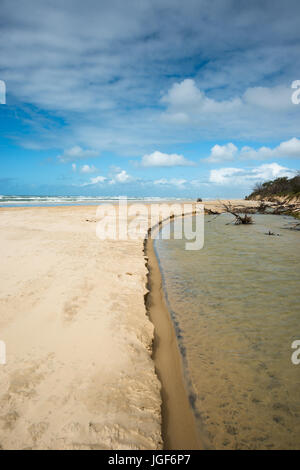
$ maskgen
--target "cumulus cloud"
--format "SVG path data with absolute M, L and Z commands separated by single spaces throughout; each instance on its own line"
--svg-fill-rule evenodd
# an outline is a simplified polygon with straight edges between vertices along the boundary
M 7 84 L 9 102 L 30 104 L 22 117 L 31 131 L 17 140 L 24 146 L 34 145 L 41 148 L 69 148 L 75 140 L 83 146 L 136 156 L 150 153 L 154 147 L 209 139 L 256 138 L 277 136 L 282 140 L 300 134 L 300 107 L 291 104 L 290 81 L 299 75 L 299 1 L 290 0 L 288 9 L 284 2 L 245 2 L 237 8 L 237 2 L 215 1 L 213 9 L 209 1 L 185 0 L 164 0 L 163 9 L 159 0 L 149 2 L 112 0 L 108 2 L 74 0 L 39 2 L 38 10 L 34 0 L 19 1 L 1 0 L 1 9 L 3 39 L 0 43 L 1 77 Z M 60 161 L 74 161 L 63 154 Z
M 161 102 L 167 105 L 167 110 L 163 115 L 163 119 L 178 122 L 192 122 L 199 114 L 203 115 L 208 114 L 232 111 L 240 106 L 241 102 L 239 98 L 235 98 L 232 100 L 228 100 L 218 101 L 207 97 L 205 93 L 199 89 L 193 79 L 186 79 L 178 83 L 174 83 L 165 95 L 161 98 Z
M 238 174 L 242 174 L 244 170 L 236 168 L 219 168 L 221 169 L 212 170 L 210 171 L 210 175 L 209 180 L 211 183 L 222 184 L 228 183 L 228 182 L 233 180 L 237 181 L 238 180 L 233 177 Z
M 274 148 L 272 148 L 265 146 L 255 149 L 249 146 L 245 146 L 239 149 L 231 142 L 224 145 L 216 145 L 212 147 L 209 157 L 202 160 L 211 163 L 216 163 L 237 160 L 262 160 L 278 158 L 300 158 L 300 140 L 294 137 L 287 141 L 284 141 Z
M 173 84 L 169 91 L 162 97 L 161 102 L 166 104 L 174 108 L 178 108 L 183 110 L 192 107 L 201 105 L 205 99 L 204 95 L 197 87 L 193 79 L 186 79 L 181 82 Z
M 92 178 L 87 182 L 86 182 L 80 185 L 82 186 L 86 186 L 106 183 L 106 184 L 110 185 L 119 184 L 123 184 L 130 183 L 136 181 L 135 179 L 124 170 L 121 169 L 117 167 L 112 167 L 112 173 L 108 175 L 110 176 L 109 177 L 101 176 L 97 176 Z M 82 173 L 88 173 L 91 171 L 86 171 Z
M 183 155 L 173 154 L 168 154 L 157 151 L 153 152 L 154 153 L 144 155 L 142 159 L 141 165 L 145 167 L 163 167 L 184 166 L 193 166 L 194 162 L 187 160 Z
M 187 180 L 174 178 L 167 180 L 169 179 L 161 178 L 163 179 L 156 180 L 152 183 L 155 185 L 169 185 L 173 186 L 182 187 L 187 183 Z
M 296 171 L 282 166 L 276 163 L 272 163 L 268 164 L 263 164 L 258 167 L 250 169 L 232 168 L 223 168 L 212 170 L 210 171 L 209 182 L 220 185 L 239 185 L 251 182 L 260 181 L 264 181 L 273 179 L 279 177 L 287 176 L 288 177 L 293 177 L 297 173 Z
M 208 162 L 212 163 L 228 161 L 234 160 L 234 159 L 237 154 L 238 149 L 233 143 L 229 143 L 222 146 L 217 144 L 212 147 L 211 150 L 210 156 L 206 159 L 204 159 Z
M 272 149 L 268 147 L 264 146 L 261 147 L 257 150 L 247 146 L 242 148 L 240 154 L 240 158 L 246 160 L 254 159 L 256 160 L 272 158 L 300 158 L 300 140 L 295 137 L 287 141 L 282 142 L 276 147 Z
M 80 172 L 85 174 L 90 173 L 94 173 L 98 170 L 97 169 L 94 165 L 86 165 L 88 164 L 84 165 L 80 168 Z
M 33 142 L 47 148 L 66 147 L 79 135 L 83 146 L 90 145 L 91 137 L 99 149 L 112 150 L 132 155 L 150 152 L 153 145 L 190 141 L 194 138 L 221 138 L 232 139 L 232 135 L 249 136 L 273 136 L 275 131 L 283 140 L 299 133 L 299 119 L 290 120 L 288 114 L 293 113 L 299 117 L 300 106 L 293 106 L 287 91 L 291 77 L 298 78 L 299 34 L 299 1 L 290 0 L 288 9 L 283 2 L 245 2 L 237 9 L 237 2 L 215 1 L 213 9 L 209 1 L 185 0 L 165 0 L 163 9 L 159 0 L 149 2 L 112 0 L 108 3 L 90 0 L 84 3 L 79 0 L 39 2 L 38 11 L 34 0 L 21 1 L 1 0 L 3 39 L 0 43 L 1 77 L 8 85 L 8 98 L 18 103 L 28 103 L 47 112 L 47 119 L 42 118 L 42 113 L 29 111 L 25 121 L 31 125 L 32 133 L 19 140 L 25 146 Z M 161 121 L 157 104 L 166 108 Z M 68 124 L 61 131 L 57 118 Z M 280 115 L 272 112 L 276 107 L 283 111 Z M 186 126 L 195 126 L 187 133 Z M 176 84 L 171 77 L 178 77 Z
M 176 133 L 189 131 L 194 138 L 196 132 L 206 136 L 214 138 L 218 135 L 223 137 L 229 133 L 243 137 L 272 136 L 276 134 L 282 136 L 288 136 L 292 133 L 296 134 L 300 133 L 300 108 L 293 104 L 291 98 L 292 94 L 290 84 L 264 87 L 246 87 L 238 93 L 230 92 L 229 98 L 223 99 L 217 96 L 208 96 L 216 94 L 201 88 L 195 79 L 188 78 L 172 84 L 162 97 L 161 102 L 166 108 L 161 115 L 161 122 L 165 123 L 176 128 Z
M 121 183 L 121 184 L 133 182 L 134 180 L 135 179 L 124 170 L 122 170 L 120 171 L 115 173 L 115 174 L 111 180 L 110 179 L 110 184 Z
M 249 87 L 240 95 L 233 96 L 230 100 L 221 100 L 209 98 L 204 90 L 201 90 L 197 85 L 194 79 L 184 79 L 183 81 L 174 83 L 164 96 L 161 98 L 161 102 L 167 106 L 167 111 L 162 115 L 166 119 L 170 119 L 179 122 L 190 122 L 194 121 L 201 116 L 237 112 L 244 112 L 251 107 L 258 107 L 267 110 L 296 110 L 292 105 L 290 87 L 281 85 L 273 87 Z
M 106 182 L 107 180 L 107 178 L 99 175 L 100 176 L 97 176 L 92 178 L 91 177 L 89 182 L 84 182 L 86 183 L 81 184 L 81 186 L 87 186 L 101 184 Z
M 86 158 L 97 157 L 99 154 L 99 152 L 94 150 L 87 149 L 85 150 L 79 146 L 75 146 L 68 149 L 64 150 L 63 154 L 60 155 L 59 154 L 57 158 L 61 161 L 60 162 L 64 163 L 77 159 L 82 159 Z
M 297 171 L 282 166 L 276 163 L 273 163 L 269 164 L 264 164 L 252 170 L 252 179 L 267 180 L 285 176 L 288 177 L 292 177 L 296 175 Z

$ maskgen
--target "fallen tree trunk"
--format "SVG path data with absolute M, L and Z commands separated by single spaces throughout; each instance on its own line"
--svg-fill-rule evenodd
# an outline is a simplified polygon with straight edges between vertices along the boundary
M 225 210 L 225 212 L 232 214 L 235 218 L 235 220 L 233 221 L 235 225 L 239 225 L 244 224 L 242 225 L 249 224 L 253 224 L 253 218 L 247 214 L 244 214 L 243 216 L 238 213 L 238 208 L 235 208 L 230 204 L 227 205 L 223 203 L 223 206 Z

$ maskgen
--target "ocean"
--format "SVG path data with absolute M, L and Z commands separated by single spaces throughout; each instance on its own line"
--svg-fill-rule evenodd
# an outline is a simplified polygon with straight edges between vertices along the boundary
M 0 207 L 31 207 L 45 206 L 47 207 L 56 206 L 89 205 L 96 205 L 106 203 L 115 202 L 126 199 L 131 203 L 136 202 L 149 202 L 172 201 L 181 200 L 180 198 L 142 197 L 112 196 L 99 196 L 95 197 L 89 196 L 18 196 L 12 196 L 0 195 Z

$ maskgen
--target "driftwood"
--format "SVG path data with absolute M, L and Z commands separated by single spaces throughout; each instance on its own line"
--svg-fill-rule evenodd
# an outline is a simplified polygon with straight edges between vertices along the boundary
M 266 210 L 268 206 L 265 202 L 261 201 L 259 207 L 258 205 L 257 211 L 260 213 L 264 213 Z
M 269 232 L 266 232 L 265 235 L 274 236 L 279 236 L 281 235 L 277 233 L 276 235 L 273 231 L 272 233 L 269 229 Z
M 258 210 L 257 207 L 245 207 L 235 206 L 234 211 L 240 214 L 253 214 L 257 213 Z
M 217 217 L 224 212 L 232 214 L 235 219 L 226 225 L 233 223 L 236 225 L 245 225 L 254 223 L 253 219 L 250 214 L 255 214 L 257 213 L 262 214 L 289 215 L 300 219 L 300 201 L 298 201 L 291 203 L 288 199 L 280 200 L 274 198 L 272 201 L 268 200 L 264 200 L 260 201 L 259 205 L 245 207 L 241 205 L 232 206 L 229 202 L 226 204 L 219 201 L 221 209 L 217 211 L 205 207 L 205 215 L 215 215 L 209 222 L 213 221 Z M 300 222 L 286 228 L 292 230 L 300 231 Z M 277 234 L 273 234 L 271 231 L 265 235 L 279 235 Z
M 214 211 L 210 209 L 206 208 L 203 210 L 205 210 L 205 214 L 208 215 L 220 215 L 220 212 L 218 211 Z
M 275 198 L 271 198 L 267 201 L 261 201 L 257 209 L 258 213 L 267 213 L 277 215 L 292 215 L 296 217 L 300 215 L 300 201 L 291 203 L 287 197 L 283 200 L 279 200 Z
M 292 216 L 296 218 L 300 218 L 300 199 L 293 199 L 292 203 L 290 197 L 279 199 L 275 197 L 269 197 L 268 199 L 260 201 L 258 206 L 252 207 L 248 207 L 244 210 L 238 211 L 236 212 L 251 213 L 267 214 L 280 215 L 287 215 Z M 250 200 L 248 197 L 247 199 L 249 202 Z
M 300 231 L 300 223 L 297 223 L 293 225 L 289 227 L 287 227 L 291 230 L 293 230 Z
M 244 224 L 242 225 L 249 224 L 253 224 L 253 220 L 251 216 L 249 216 L 246 212 L 242 217 L 241 213 L 238 208 L 234 208 L 230 203 L 228 204 L 224 204 L 223 202 L 223 206 L 226 212 L 231 214 L 235 217 L 234 221 L 233 221 L 235 225 L 239 225 Z

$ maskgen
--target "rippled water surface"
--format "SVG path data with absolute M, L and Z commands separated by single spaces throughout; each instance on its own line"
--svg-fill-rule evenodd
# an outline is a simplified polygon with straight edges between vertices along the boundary
M 156 240 L 155 245 L 163 275 L 166 293 L 179 338 L 190 393 L 194 392 L 193 403 L 198 424 L 205 433 L 210 446 L 214 448 L 254 448 L 258 449 L 279 448 L 283 449 L 294 448 L 300 449 L 300 365 L 294 365 L 291 360 L 293 340 L 300 339 L 300 232 L 285 229 L 293 222 L 292 218 L 267 215 L 254 215 L 255 224 L 244 226 L 226 225 L 232 220 L 232 216 L 225 214 L 217 217 L 205 216 L 205 245 L 201 251 L 185 251 L 183 240 Z M 270 230 L 277 235 L 271 236 L 265 234 Z
M 89 196 L 16 196 L 0 195 L 0 207 L 25 207 L 46 206 L 44 207 L 53 206 L 62 206 L 85 205 L 96 205 L 106 203 L 115 203 L 121 200 L 128 200 L 128 202 L 155 202 L 171 200 L 177 200 L 177 198 L 141 197 L 143 198 L 120 196 L 99 196 L 95 197 Z

